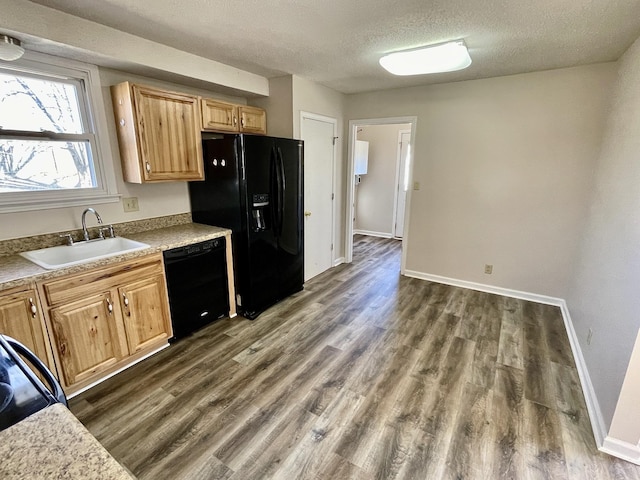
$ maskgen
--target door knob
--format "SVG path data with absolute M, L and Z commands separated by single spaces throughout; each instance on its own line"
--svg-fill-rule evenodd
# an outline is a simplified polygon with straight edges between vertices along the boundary
M 305 211 L 304 214 L 305 217 L 309 217 L 311 216 L 311 212 L 309 211 Z

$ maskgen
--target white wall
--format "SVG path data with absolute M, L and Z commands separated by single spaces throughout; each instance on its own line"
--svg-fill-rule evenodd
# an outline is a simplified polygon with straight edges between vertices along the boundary
M 620 394 L 625 372 L 640 325 L 640 88 L 640 39 L 620 59 L 617 82 L 613 91 L 612 108 L 598 161 L 593 194 L 575 273 L 567 299 L 574 325 L 598 400 L 606 422 L 609 427 Z M 634 411 L 615 412 L 618 420 L 611 433 L 623 440 L 637 444 L 640 440 L 639 422 L 637 418 L 640 401 L 636 396 L 633 400 Z M 629 369 L 629 384 L 637 383 L 640 375 L 640 364 Z M 593 340 L 589 346 L 586 342 L 589 327 L 593 329 Z
M 337 118 L 337 131 L 341 133 L 344 129 L 344 111 L 345 95 L 316 83 L 297 76 L 293 76 L 293 130 L 294 138 L 300 138 L 300 112 L 307 112 Z M 334 259 L 344 257 L 344 230 L 345 222 L 344 218 L 345 206 L 344 200 L 346 188 L 344 171 L 346 170 L 345 161 L 346 157 L 343 153 L 343 147 L 348 143 L 342 138 L 338 138 L 336 144 L 336 160 L 335 181 L 336 185 L 335 200 L 335 206 L 336 218 L 334 222 Z
M 269 79 L 269 97 L 253 99 L 251 102 L 252 105 L 265 109 L 267 113 L 267 135 L 286 138 L 293 138 L 293 80 L 292 76 L 288 75 Z
M 139 200 L 139 211 L 124 213 L 122 202 L 94 205 L 105 223 L 117 223 L 174 214 L 190 212 L 190 204 L 186 182 L 174 182 L 140 185 L 123 182 L 112 104 L 108 86 L 127 80 L 186 93 L 197 94 L 242 103 L 247 103 L 243 98 L 226 96 L 214 92 L 173 84 L 114 70 L 100 68 L 100 75 L 112 157 L 105 160 L 113 163 L 117 184 L 118 193 L 125 197 L 136 196 Z M 79 207 L 50 209 L 15 213 L 0 214 L 0 240 L 81 228 L 80 218 L 83 210 L 92 205 L 87 204 Z
M 369 142 L 368 168 L 367 174 L 361 176 L 361 183 L 357 185 L 355 194 L 356 214 L 355 229 L 389 235 L 393 235 L 394 211 L 394 203 L 397 184 L 397 167 L 399 130 L 410 130 L 411 124 L 394 124 L 392 125 L 363 125 L 356 139 Z
M 561 298 L 566 296 L 587 209 L 595 163 L 598 155 L 616 64 L 611 63 L 480 80 L 351 95 L 347 97 L 347 119 L 355 119 L 417 115 L 417 124 L 413 180 L 421 183 L 421 190 L 411 192 L 410 225 L 406 268 L 410 270 Z M 485 263 L 494 264 L 494 273 L 490 276 L 483 273 Z

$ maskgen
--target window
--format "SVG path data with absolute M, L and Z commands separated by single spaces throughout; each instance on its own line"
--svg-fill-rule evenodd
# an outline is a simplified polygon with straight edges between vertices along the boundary
M 106 134 L 103 142 L 99 142 L 100 127 L 105 121 L 96 67 L 31 53 L 26 59 L 15 62 L 0 62 L 0 211 L 14 211 L 116 201 L 113 171 L 102 159 L 109 156 Z

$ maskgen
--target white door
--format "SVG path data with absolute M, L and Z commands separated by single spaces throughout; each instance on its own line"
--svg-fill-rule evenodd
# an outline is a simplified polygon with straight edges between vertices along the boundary
M 302 113 L 301 118 L 301 136 L 304 141 L 304 242 L 305 246 L 304 259 L 305 281 L 312 278 L 333 266 L 333 254 L 332 250 L 333 236 L 333 189 L 334 167 L 334 140 L 337 121 L 331 118 L 317 115 Z
M 408 187 L 410 167 L 409 161 L 410 155 L 410 131 L 400 131 L 400 148 L 399 148 L 397 197 L 394 230 L 394 238 L 403 238 L 405 212 L 406 200 Z

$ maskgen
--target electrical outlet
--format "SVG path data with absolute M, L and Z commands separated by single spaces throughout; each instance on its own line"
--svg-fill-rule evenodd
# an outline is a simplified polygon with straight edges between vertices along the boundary
M 139 210 L 138 199 L 137 197 L 130 197 L 126 198 L 123 198 L 123 202 L 124 212 L 134 212 Z
M 587 338 L 587 345 L 590 345 L 592 340 L 593 334 L 593 330 L 590 328 L 589 327 Z
M 485 263 L 484 273 L 487 274 L 492 274 L 493 266 L 494 265 L 486 264 Z

